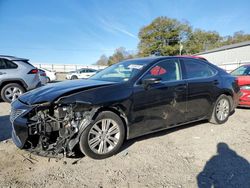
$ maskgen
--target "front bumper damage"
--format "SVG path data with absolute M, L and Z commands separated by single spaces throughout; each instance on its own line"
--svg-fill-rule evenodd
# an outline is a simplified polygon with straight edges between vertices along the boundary
M 41 155 L 46 156 L 52 155 L 55 156 L 61 153 L 65 154 L 69 156 L 74 154 L 73 149 L 79 142 L 81 134 L 88 125 L 93 121 L 93 117 L 97 111 L 99 107 L 91 107 L 90 105 L 84 106 L 86 105 L 73 104 L 69 105 L 53 104 L 46 103 L 35 105 L 27 105 L 19 100 L 15 100 L 12 104 L 10 119 L 12 124 L 12 139 L 16 146 L 22 149 L 27 149 Z

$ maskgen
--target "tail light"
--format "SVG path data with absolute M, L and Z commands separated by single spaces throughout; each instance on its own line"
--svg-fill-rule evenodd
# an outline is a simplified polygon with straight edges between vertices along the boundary
M 40 76 L 46 76 L 46 74 L 47 73 L 44 72 L 40 73 Z
M 38 73 L 38 69 L 32 69 L 32 70 L 27 73 L 29 74 L 37 74 Z

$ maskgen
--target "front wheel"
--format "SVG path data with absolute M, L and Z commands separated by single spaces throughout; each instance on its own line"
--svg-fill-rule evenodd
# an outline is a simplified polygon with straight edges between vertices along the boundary
M 216 124 L 221 124 L 225 123 L 228 119 L 231 111 L 230 96 L 224 95 L 223 93 L 217 100 L 214 106 L 213 111 L 211 115 L 210 122 Z
M 10 103 L 16 99 L 20 96 L 25 92 L 25 89 L 19 84 L 15 83 L 11 83 L 6 85 L 2 88 L 1 93 L 1 98 L 6 102 Z
M 103 159 L 111 156 L 116 154 L 120 148 L 124 140 L 125 135 L 125 131 L 123 122 L 119 116 L 112 112 L 106 111 L 104 111 L 99 114 L 93 123 L 86 128 L 83 132 L 80 138 L 80 150 L 86 155 L 92 158 L 97 159 Z

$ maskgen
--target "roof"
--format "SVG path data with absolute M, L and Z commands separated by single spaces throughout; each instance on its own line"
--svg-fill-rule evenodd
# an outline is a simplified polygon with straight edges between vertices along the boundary
M 174 56 L 151 56 L 143 57 L 128 59 L 124 61 L 137 60 L 144 60 L 153 61 L 157 61 L 165 59 L 178 58 L 186 58 L 201 59 L 206 60 L 206 59 L 200 56 L 186 55 L 178 55 Z
M 27 61 L 30 59 L 23 58 L 19 58 L 14 56 L 4 55 L 0 55 L 0 58 L 4 58 L 10 60 L 14 60 L 18 61 L 19 59 L 19 61 L 24 60 L 22 61 Z
M 224 46 L 210 50 L 202 52 L 195 54 L 196 55 L 201 55 L 215 52 L 227 50 L 231 49 L 236 48 L 247 46 L 249 46 L 250 44 L 250 40 L 248 41 L 246 41 L 242 42 L 229 45 Z

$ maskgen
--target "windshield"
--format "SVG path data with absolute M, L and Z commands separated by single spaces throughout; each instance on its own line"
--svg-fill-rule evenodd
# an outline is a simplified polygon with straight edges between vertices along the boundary
M 107 81 L 118 82 L 125 82 L 130 80 L 138 74 L 142 69 L 144 67 L 151 61 L 149 60 L 144 60 L 146 59 L 142 60 L 132 60 L 126 61 L 119 63 L 113 65 L 99 72 L 93 76 L 88 79 Z
M 242 66 L 238 68 L 231 72 L 231 75 L 236 76 L 250 75 L 250 66 Z

